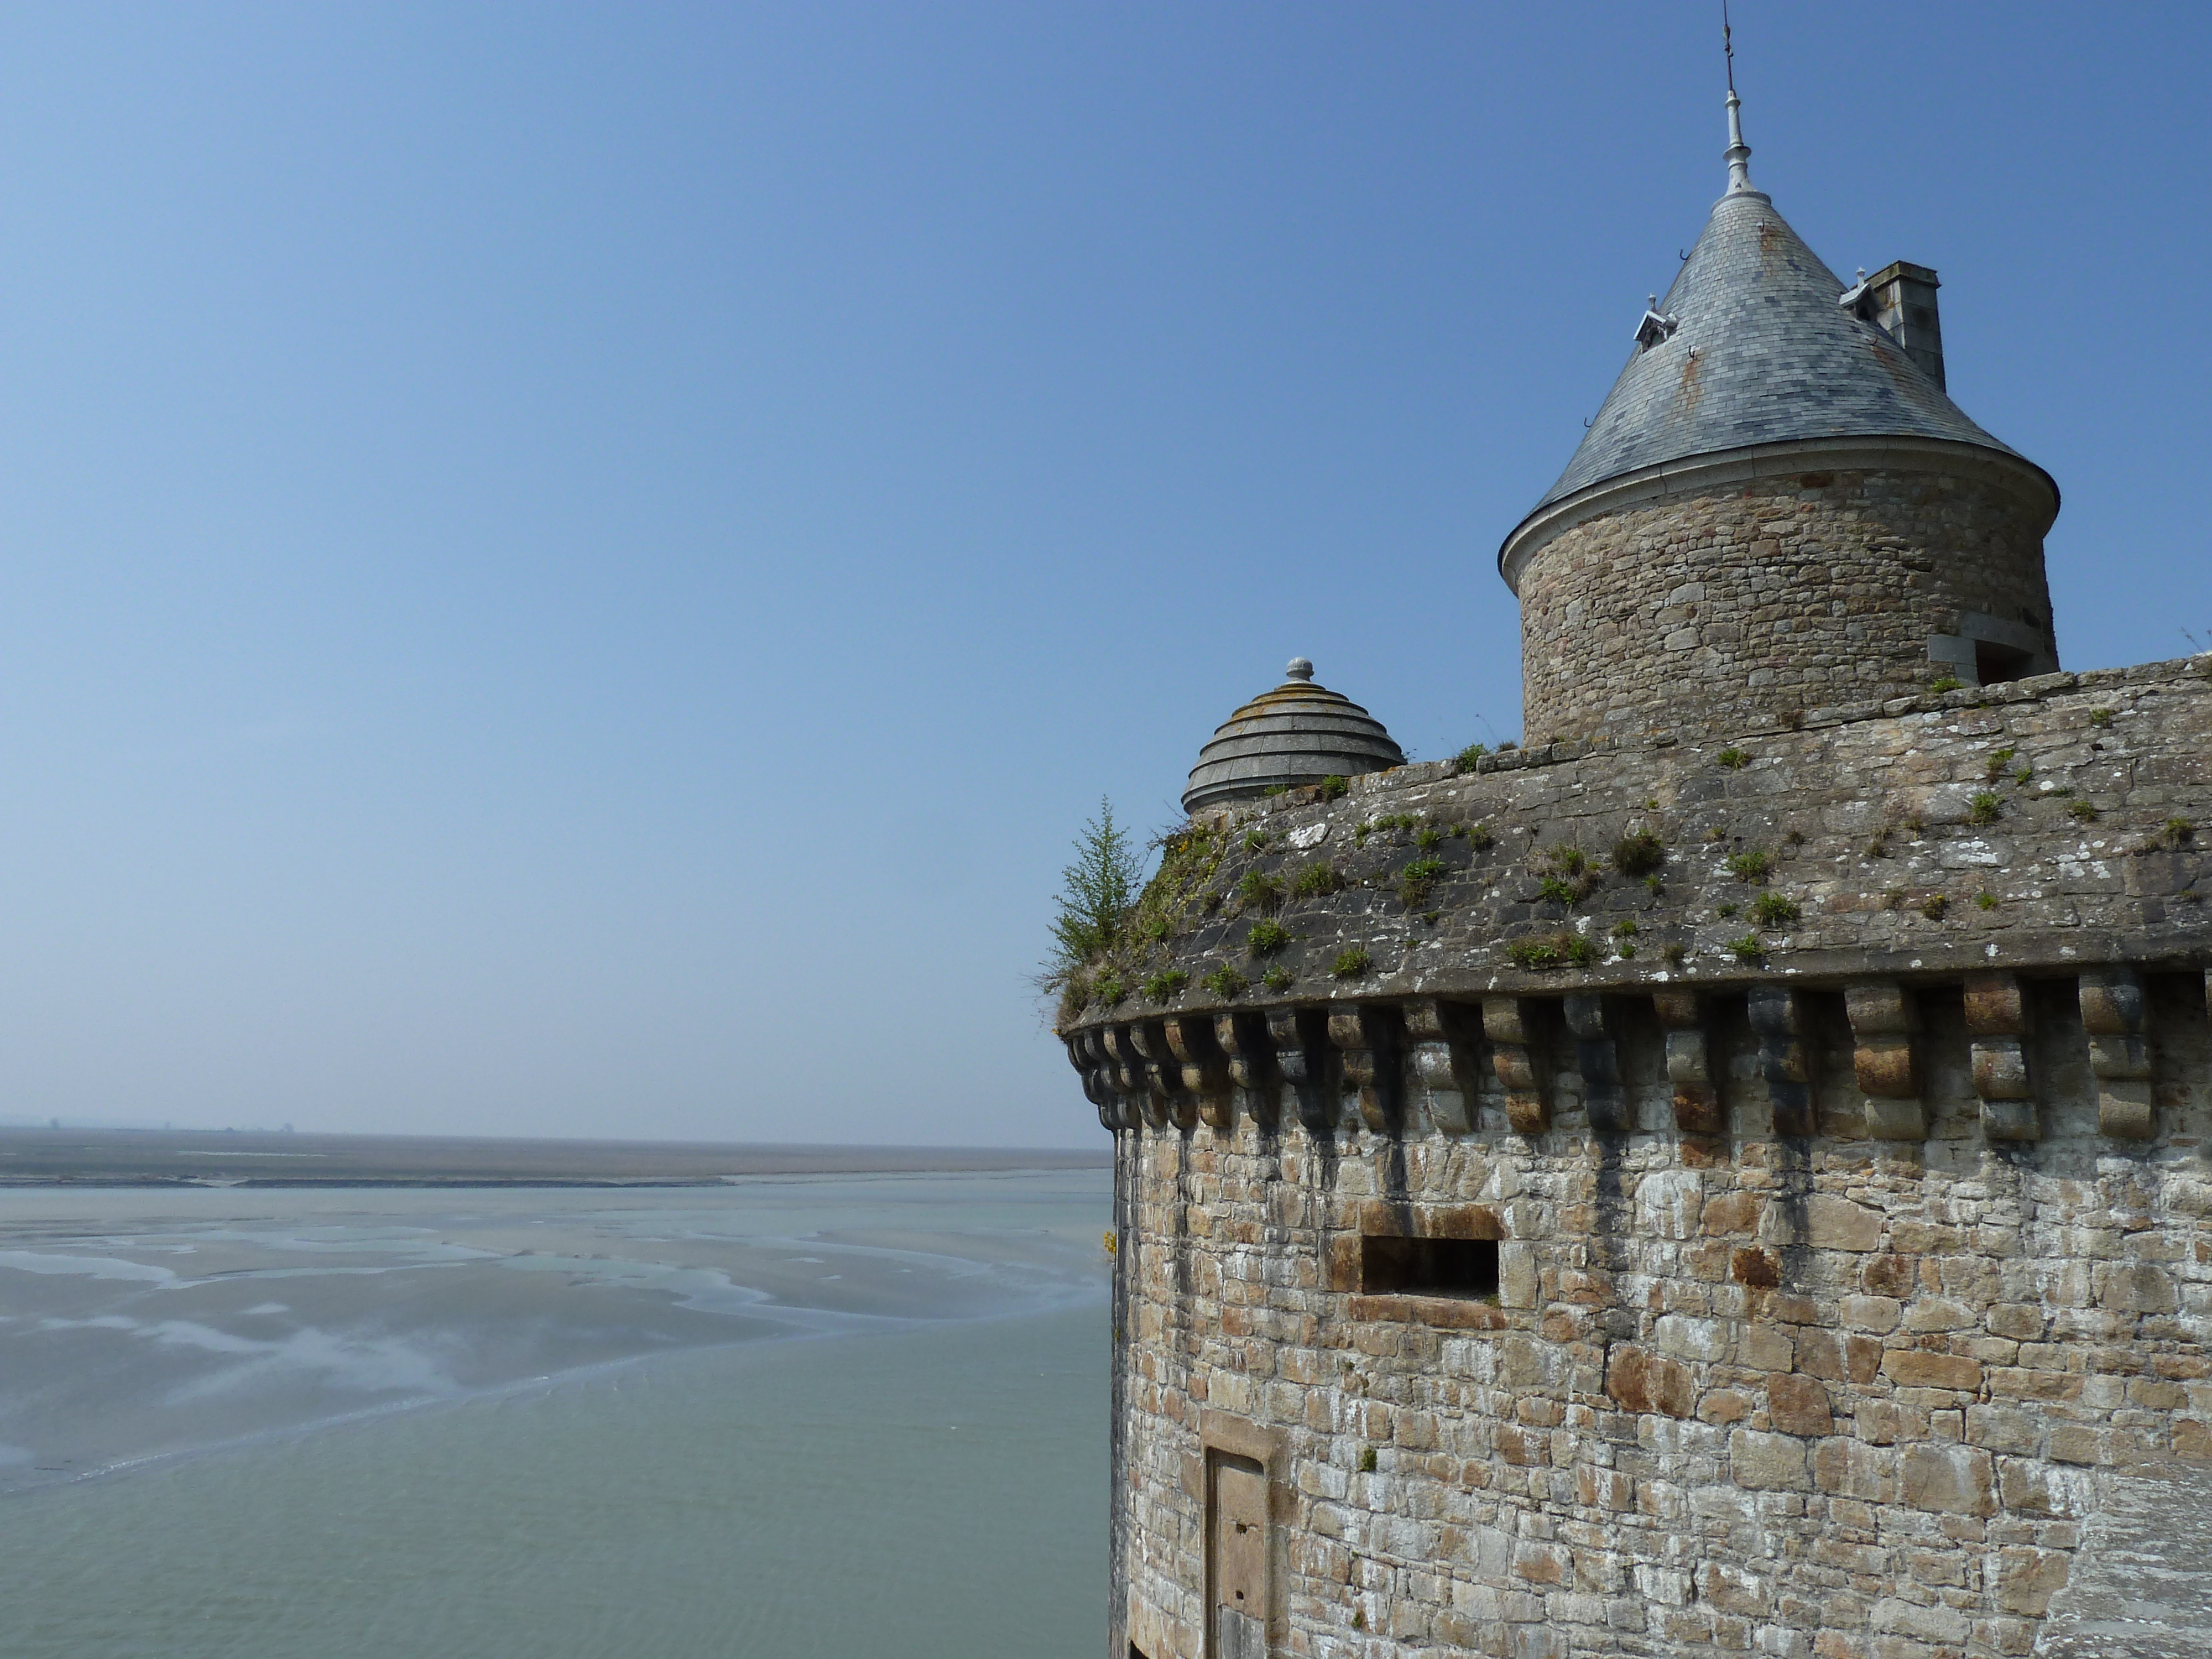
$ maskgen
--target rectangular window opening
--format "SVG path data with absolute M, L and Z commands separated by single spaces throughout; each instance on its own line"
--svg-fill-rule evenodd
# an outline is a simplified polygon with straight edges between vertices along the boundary
M 1497 1240 L 1367 1236 L 1362 1238 L 1361 1290 L 1368 1295 L 1407 1294 L 1491 1299 L 1497 1296 L 1499 1284 L 1498 1247 Z
M 1989 685 L 2016 680 L 2027 677 L 2031 659 L 2028 651 L 1983 640 L 1974 641 L 1977 677 L 1981 684 Z

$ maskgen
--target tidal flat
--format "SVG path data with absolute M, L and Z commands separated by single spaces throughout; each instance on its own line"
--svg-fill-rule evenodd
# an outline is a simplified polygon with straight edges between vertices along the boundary
M 1109 1175 L 1103 1170 L 757 1176 L 690 1187 L 598 1188 L 18 1187 L 0 1194 L 0 1543 L 17 1565 L 0 1607 L 0 1650 L 14 1655 L 769 1653 L 1030 1654 L 1088 1642 L 1103 1605 Z

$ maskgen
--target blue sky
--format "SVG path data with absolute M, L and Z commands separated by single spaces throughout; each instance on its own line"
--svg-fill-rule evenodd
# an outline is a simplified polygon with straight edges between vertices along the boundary
M 1427 757 L 1517 730 L 1516 622 L 1495 549 L 1558 473 L 1724 180 L 1717 27 L 1706 5 L 11 6 L 0 30 L 0 1115 L 407 1131 L 1085 1145 L 1099 1133 L 1027 985 L 1068 840 L 1103 793 L 1140 829 L 1164 824 L 1200 742 L 1297 653 Z M 2063 658 L 2077 668 L 2178 655 L 2212 633 L 2204 513 L 2212 12 L 2199 5 L 1920 7 L 1901 33 L 1869 15 L 1745 1 L 1735 19 L 1753 178 L 1836 270 L 1905 258 L 1941 269 L 1950 388 L 1971 415 L 2057 475 L 2067 502 L 2049 547 Z

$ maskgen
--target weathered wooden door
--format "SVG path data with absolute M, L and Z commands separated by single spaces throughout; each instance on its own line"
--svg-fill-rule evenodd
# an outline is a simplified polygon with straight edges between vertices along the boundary
M 1212 1608 L 1209 1659 L 1266 1659 L 1268 1607 L 1267 1483 L 1264 1469 L 1255 1460 L 1217 1452 L 1209 1459 L 1211 1480 L 1208 1509 L 1207 1549 Z

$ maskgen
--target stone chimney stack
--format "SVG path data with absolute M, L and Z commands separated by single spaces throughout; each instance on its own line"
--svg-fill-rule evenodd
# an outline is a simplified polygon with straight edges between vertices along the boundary
M 1939 388 L 1946 388 L 1937 297 L 1939 281 L 1935 270 L 1900 261 L 1890 264 L 1869 278 L 1861 272 L 1859 282 L 1842 296 L 1839 303 L 1852 313 L 1887 332 Z

